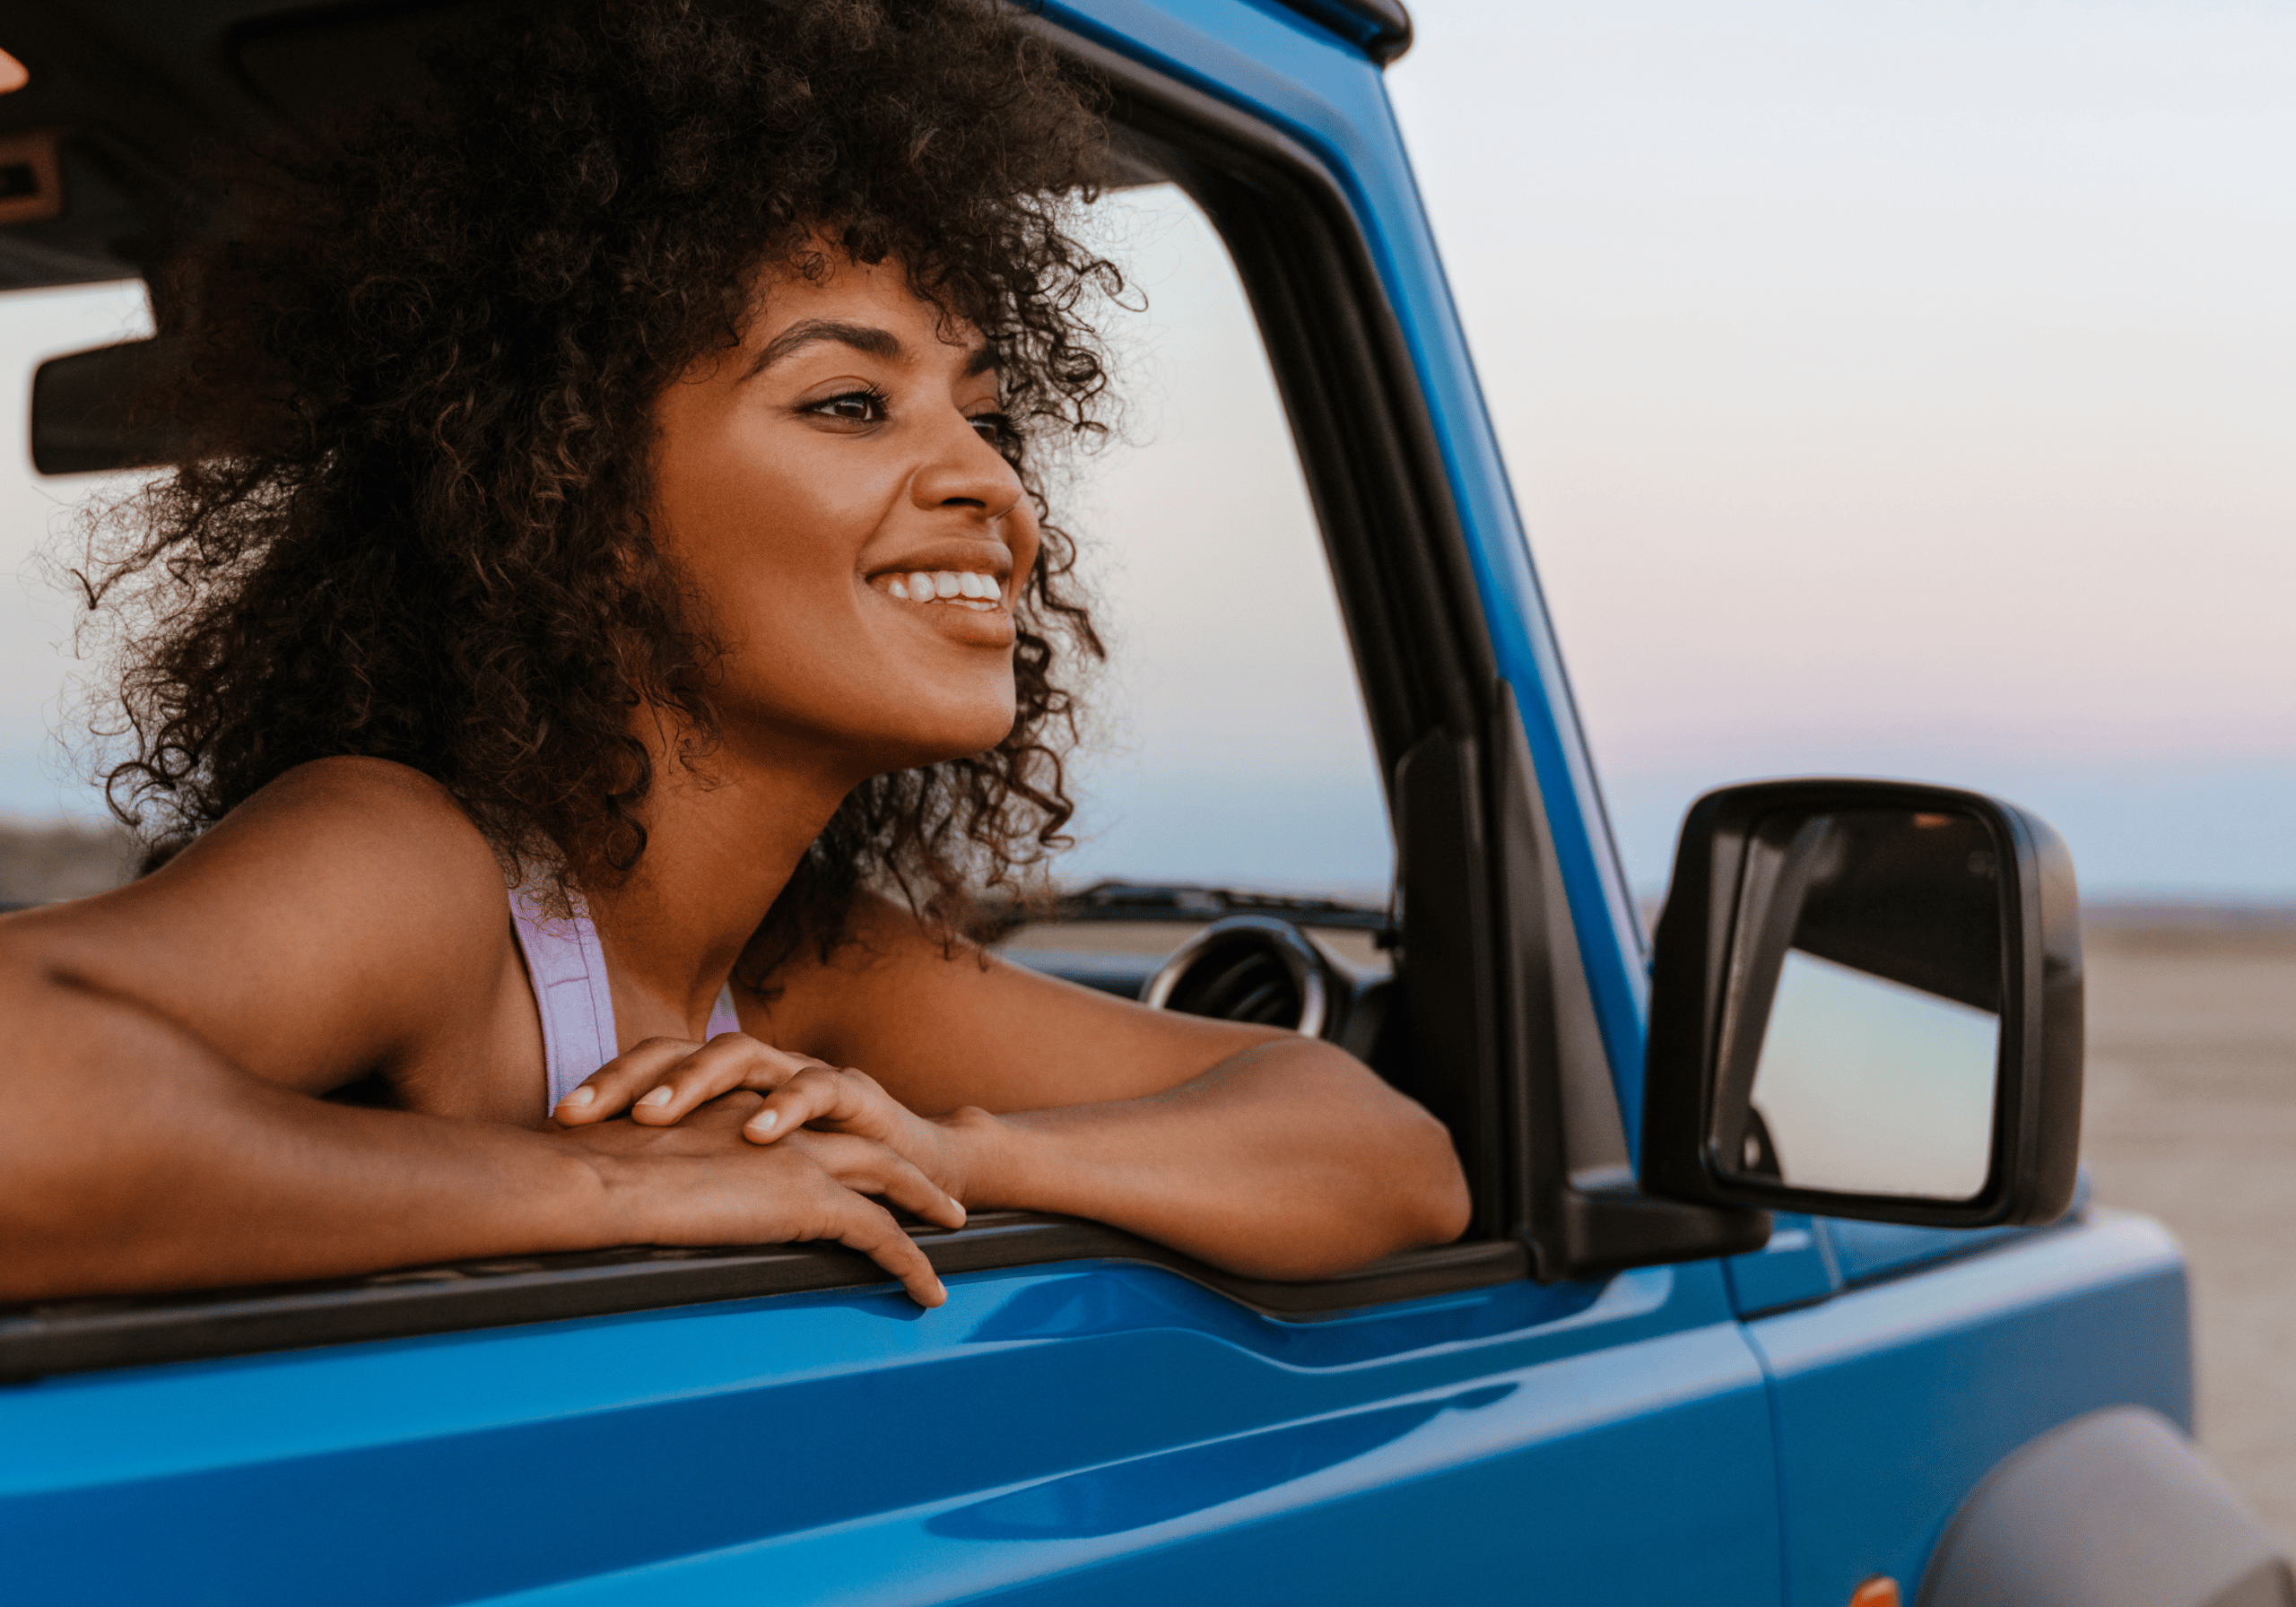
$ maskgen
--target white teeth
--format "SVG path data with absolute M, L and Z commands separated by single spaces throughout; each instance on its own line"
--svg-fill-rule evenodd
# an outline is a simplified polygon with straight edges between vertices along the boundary
M 993 610 L 1003 604 L 1004 586 L 991 574 L 971 571 L 917 572 L 891 575 L 884 579 L 884 591 L 896 599 L 923 603 L 947 601 L 978 611 Z

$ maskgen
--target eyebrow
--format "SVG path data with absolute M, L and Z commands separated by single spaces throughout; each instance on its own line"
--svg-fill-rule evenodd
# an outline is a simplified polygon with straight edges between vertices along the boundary
M 748 372 L 753 377 L 805 348 L 825 343 L 839 343 L 873 356 L 894 361 L 906 353 L 903 343 L 889 331 L 871 326 L 835 320 L 813 319 L 796 323 L 766 343 Z
M 908 352 L 900 339 L 891 332 L 876 326 L 839 320 L 813 319 L 796 323 L 766 343 L 744 377 L 752 378 L 800 351 L 819 343 L 836 343 L 887 360 L 900 360 Z M 968 378 L 998 368 L 998 359 L 995 347 L 985 343 L 972 350 L 963 371 Z

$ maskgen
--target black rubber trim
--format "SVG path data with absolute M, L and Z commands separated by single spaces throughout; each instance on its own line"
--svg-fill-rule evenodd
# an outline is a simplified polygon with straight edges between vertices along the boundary
M 1352 41 L 1383 67 L 1407 52 L 1413 39 L 1413 21 L 1401 0 L 1281 0 L 1289 8 Z
M 86 1371 L 462 1332 L 803 1292 L 891 1286 L 882 1271 L 858 1254 L 834 1246 L 806 1244 L 758 1247 L 632 1248 L 582 1254 L 492 1259 L 307 1284 L 75 1300 L 0 1309 L 0 1384 Z M 1082 1220 L 1016 1212 L 985 1212 L 958 1231 L 914 1230 L 943 1275 L 1052 1264 L 1111 1260 L 1157 1266 L 1191 1279 L 1265 1316 L 1314 1322 L 1374 1306 L 1515 1281 L 1529 1273 L 1527 1251 L 1511 1241 L 1462 1244 L 1394 1255 L 1338 1278 L 1299 1284 L 1233 1277 L 1125 1232 Z

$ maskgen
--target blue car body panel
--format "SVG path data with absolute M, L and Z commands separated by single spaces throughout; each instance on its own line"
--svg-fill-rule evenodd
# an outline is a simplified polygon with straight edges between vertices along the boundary
M 491 1599 L 700 1601 L 755 1589 L 781 1600 L 893 1603 L 1013 1592 L 1016 1600 L 1151 1601 L 1185 1585 L 1219 1599 L 1392 1601 L 1405 1578 L 1479 1591 L 1527 1570 L 1657 1603 L 1685 1588 L 1722 1604 L 1777 1601 L 1776 1476 L 1761 1370 L 1710 1266 L 1645 1269 L 1596 1284 L 1512 1284 L 1309 1325 L 1271 1321 L 1169 1273 L 1118 1263 L 957 1278 L 948 1307 L 925 1315 L 894 1291 L 772 1299 L 632 1316 L 45 1380 L 9 1393 L 0 1483 L 0 1541 L 25 1599 L 415 1603 Z M 1683 1516 L 1667 1547 L 1630 1549 L 1655 1498 Z
M 1953 1508 L 2005 1454 L 2056 1423 L 2100 1405 L 2136 1402 L 2189 1422 L 2189 1360 L 2182 1263 L 2157 1227 L 2090 1210 L 2051 1229 L 1989 1238 L 1786 1217 L 1764 1252 L 1546 1286 L 1522 1281 L 1304 1323 L 1278 1321 L 1169 1271 L 1110 1260 L 954 1276 L 948 1307 L 926 1314 L 882 1286 L 37 1380 L 0 1389 L 0 1547 L 21 1599 L 340 1603 L 796 1602 L 1296 1603 L 1504 1600 L 1839 1607 L 1860 1578 L 1889 1572 L 1911 1590 Z M 1501 460 L 1378 69 L 1353 45 L 1277 4 L 1232 0 L 1050 0 L 1045 19 L 1275 126 L 1327 166 L 1358 218 L 1439 438 L 1499 666 L 1519 706 L 1630 1147 L 1640 1125 L 1646 959 Z
M 1751 1323 L 1746 1329 L 1770 1377 L 1777 1423 L 1789 1603 L 1795 1607 L 1839 1607 L 1861 1578 L 1884 1572 L 1912 1587 L 1960 1502 L 2007 1455 L 2051 1427 L 2108 1403 L 2147 1405 L 2190 1430 L 2189 1319 L 2183 1263 L 2173 1239 L 2150 1220 L 2095 1210 L 2085 1220 L 2025 1236 L 1967 1257 Z

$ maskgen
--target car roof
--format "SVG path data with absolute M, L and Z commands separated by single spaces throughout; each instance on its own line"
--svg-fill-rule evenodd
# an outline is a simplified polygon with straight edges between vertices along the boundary
M 0 209 L 0 288 L 17 289 L 124 277 L 144 273 L 204 212 L 189 166 L 204 147 L 259 133 L 316 125 L 326 113 L 419 91 L 421 45 L 443 27 L 510 8 L 505 0 L 470 0 L 411 8 L 289 9 L 265 0 L 41 0 L 0 17 L 0 44 L 29 71 L 25 87 L 0 98 L 0 167 L 8 167 Z M 45 201 L 27 190 L 44 183 L 54 187 Z
M 283 127 L 314 130 L 330 113 L 421 93 L 422 46 L 442 30 L 514 10 L 533 13 L 573 0 L 433 0 L 428 4 L 289 6 L 274 0 L 13 0 L 0 14 L 0 45 L 30 72 L 23 88 L 0 96 L 0 291 L 144 275 L 205 214 L 191 164 L 205 147 Z M 1408 46 L 1412 24 L 1399 0 L 1280 0 L 1296 13 L 1385 62 Z

